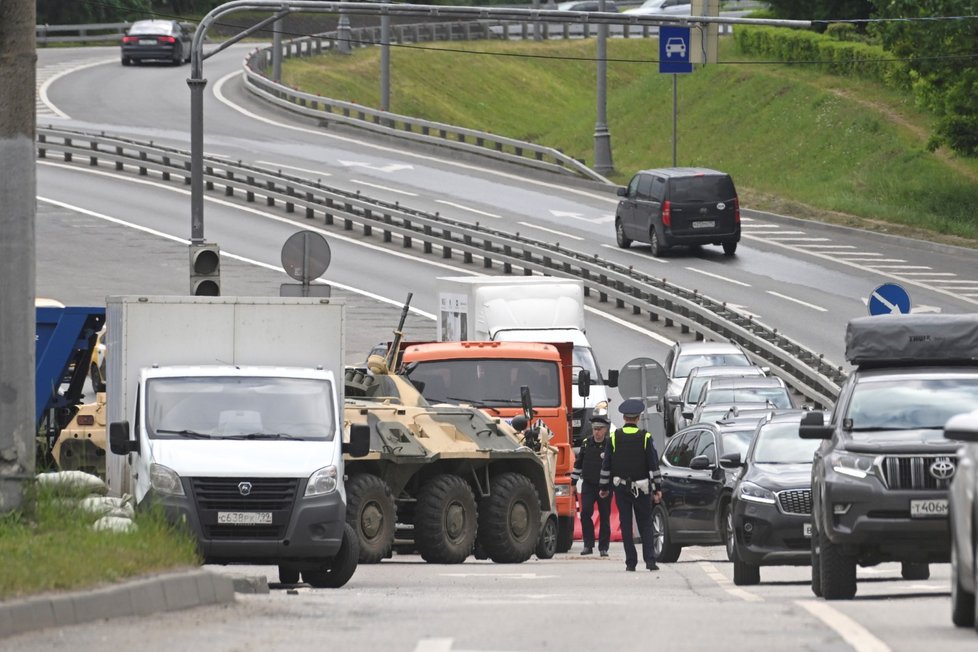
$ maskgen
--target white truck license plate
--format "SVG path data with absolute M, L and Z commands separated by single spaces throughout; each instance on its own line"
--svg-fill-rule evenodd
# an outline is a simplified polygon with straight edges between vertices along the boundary
M 911 517 L 916 518 L 947 517 L 949 507 L 947 499 L 932 499 L 928 500 L 910 500 L 910 509 Z
M 709 220 L 701 220 L 699 221 L 693 221 L 692 226 L 694 229 L 699 228 L 713 228 L 715 225 L 715 221 Z
M 217 519 L 219 524 L 240 525 L 261 525 L 272 524 L 272 512 L 218 512 Z
M 803 524 L 803 536 L 807 538 L 811 538 L 812 534 L 811 524 L 810 523 L 807 523 Z

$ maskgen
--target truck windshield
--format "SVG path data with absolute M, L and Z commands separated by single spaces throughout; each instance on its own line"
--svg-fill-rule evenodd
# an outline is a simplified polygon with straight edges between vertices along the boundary
M 549 361 L 504 359 L 463 359 L 451 360 L 419 361 L 410 368 L 408 375 L 430 403 L 467 403 L 489 407 L 517 407 L 521 405 L 520 387 L 524 385 L 529 387 L 534 407 L 559 407 L 561 403 L 558 364 Z
M 593 385 L 603 384 L 603 379 L 592 350 L 589 346 L 575 345 L 573 348 L 573 365 L 575 376 L 582 370 L 587 370 L 592 380 Z
M 851 420 L 851 431 L 934 429 L 942 429 L 950 416 L 978 409 L 978 377 L 931 377 L 913 378 L 904 376 L 897 379 L 860 382 L 855 386 L 847 409 L 846 418 Z
M 151 379 L 146 386 L 146 426 L 151 439 L 213 438 L 332 440 L 334 436 L 333 391 L 329 381 L 312 379 L 269 377 L 177 377 Z

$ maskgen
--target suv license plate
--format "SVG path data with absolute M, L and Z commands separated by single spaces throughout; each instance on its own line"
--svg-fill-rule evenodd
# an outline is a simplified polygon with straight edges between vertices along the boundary
M 803 525 L 803 536 L 807 538 L 811 538 L 812 534 L 812 530 L 811 525 L 810 523 L 806 523 L 804 524 Z
M 916 518 L 931 518 L 936 517 L 943 518 L 947 517 L 949 507 L 947 499 L 934 499 L 930 500 L 910 500 L 910 509 L 911 517 Z
M 217 517 L 218 524 L 239 525 L 261 525 L 272 524 L 272 512 L 218 512 Z
M 711 220 L 700 220 L 691 222 L 692 228 L 696 229 L 705 228 L 711 228 L 715 227 L 715 221 Z

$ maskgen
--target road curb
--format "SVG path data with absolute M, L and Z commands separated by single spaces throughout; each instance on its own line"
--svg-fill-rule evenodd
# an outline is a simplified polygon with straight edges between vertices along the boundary
M 130 616 L 142 616 L 154 613 L 181 610 L 199 606 L 231 603 L 236 599 L 232 578 L 201 569 L 196 569 L 140 578 L 114 585 L 93 589 L 29 597 L 0 603 L 0 639 L 38 629 L 75 625 L 102 619 Z

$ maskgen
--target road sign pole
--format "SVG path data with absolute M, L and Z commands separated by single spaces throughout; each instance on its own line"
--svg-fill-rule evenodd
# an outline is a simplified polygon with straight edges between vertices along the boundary
M 678 109 L 677 94 L 678 83 L 677 85 L 678 74 L 672 74 L 673 90 L 672 124 L 672 166 L 677 167 L 677 113 Z

